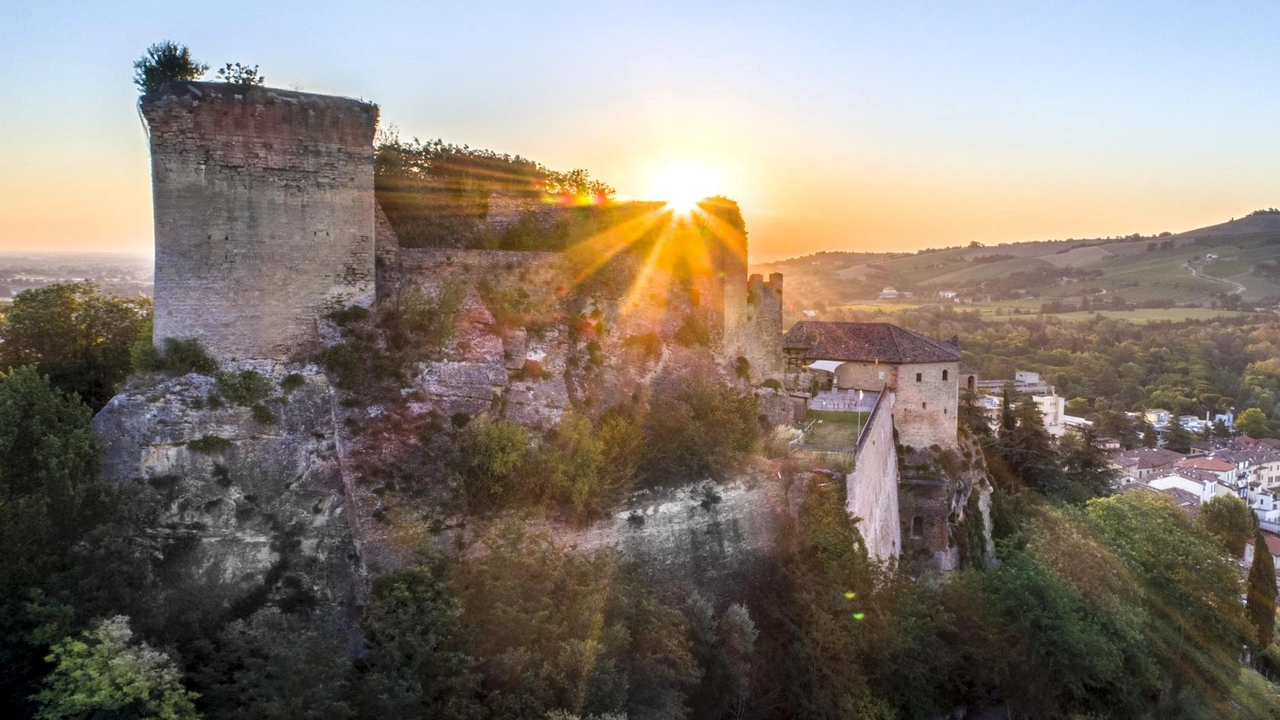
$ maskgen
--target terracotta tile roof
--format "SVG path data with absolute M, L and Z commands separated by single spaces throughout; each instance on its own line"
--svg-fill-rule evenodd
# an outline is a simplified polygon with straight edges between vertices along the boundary
M 1263 532 L 1263 534 L 1266 544 L 1271 555 L 1280 557 L 1280 537 L 1268 532 Z M 1249 540 L 1248 545 L 1252 546 L 1255 544 L 1253 540 Z
M 874 361 L 896 364 L 958 362 L 962 356 L 958 346 L 921 335 L 887 323 L 828 322 L 802 321 L 792 326 L 783 337 L 783 348 L 790 353 L 802 353 L 805 360 Z
M 1176 463 L 1179 468 L 1185 468 L 1203 470 L 1214 472 L 1224 472 L 1231 471 L 1236 469 L 1236 465 L 1232 463 L 1210 457 L 1201 457 L 1184 458 Z
M 1195 495 L 1187 491 L 1176 488 L 1161 490 L 1160 492 L 1173 498 L 1178 505 L 1194 517 L 1198 515 L 1200 503 L 1199 498 Z
M 1115 453 L 1110 456 L 1111 461 L 1123 467 L 1135 466 L 1140 469 L 1149 469 L 1169 465 L 1185 457 L 1180 453 L 1160 448 L 1142 448 Z
M 1189 467 L 1178 467 L 1171 471 L 1173 474 L 1204 484 L 1215 482 L 1221 482 L 1220 477 L 1215 473 L 1210 471 Z

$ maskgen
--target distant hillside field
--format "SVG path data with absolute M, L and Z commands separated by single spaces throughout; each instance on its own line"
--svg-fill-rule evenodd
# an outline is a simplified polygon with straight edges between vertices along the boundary
M 1280 308 L 1280 211 L 1266 210 L 1224 223 L 1176 234 L 1118 239 L 1048 241 L 928 250 L 912 254 L 823 253 L 758 266 L 752 272 L 782 272 L 786 275 L 788 308 L 797 319 L 805 309 L 824 317 L 829 309 L 880 301 L 881 290 L 891 287 L 900 294 L 893 302 L 919 305 L 943 302 L 941 292 L 954 293 L 962 301 L 990 309 L 1011 301 L 1033 310 L 1071 317 L 1103 310 L 1141 322 L 1131 311 L 1138 309 L 1157 311 L 1158 319 L 1206 318 L 1215 312 Z

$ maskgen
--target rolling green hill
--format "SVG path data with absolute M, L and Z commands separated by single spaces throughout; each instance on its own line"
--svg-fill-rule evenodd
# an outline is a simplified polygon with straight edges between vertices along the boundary
M 783 272 L 786 276 L 788 304 L 796 312 L 807 308 L 816 310 L 874 301 L 886 287 L 913 294 L 910 299 L 899 297 L 897 302 L 924 303 L 941 302 L 939 292 L 952 291 L 962 300 L 983 305 L 1013 301 L 1055 312 L 1131 308 L 1272 308 L 1280 306 L 1280 211 L 1264 210 L 1224 223 L 1177 234 L 1165 233 L 1157 237 L 1029 242 L 986 247 L 979 244 L 906 254 L 828 252 L 757 266 L 752 272 Z

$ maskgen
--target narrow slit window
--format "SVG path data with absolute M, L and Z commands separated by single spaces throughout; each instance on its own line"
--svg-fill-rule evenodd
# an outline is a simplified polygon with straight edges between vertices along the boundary
M 916 373 L 916 381 L 921 383 L 922 379 L 922 373 Z

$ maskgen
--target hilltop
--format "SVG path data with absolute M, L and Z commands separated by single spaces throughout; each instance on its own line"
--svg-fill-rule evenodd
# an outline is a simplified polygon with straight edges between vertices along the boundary
M 754 272 L 783 272 L 788 276 L 789 294 L 797 304 L 794 309 L 824 309 L 874 301 L 889 286 L 899 292 L 898 302 L 917 303 L 939 302 L 941 292 L 954 293 L 957 300 L 989 304 L 1003 303 L 1055 312 L 1105 308 L 1205 308 L 1248 309 L 1280 305 L 1280 268 L 1274 259 L 1280 251 L 1280 210 L 1260 210 L 1245 217 L 1177 234 L 1116 238 L 1055 240 L 984 246 L 977 242 L 965 247 L 922 250 L 913 254 L 828 252 L 761 265 Z

